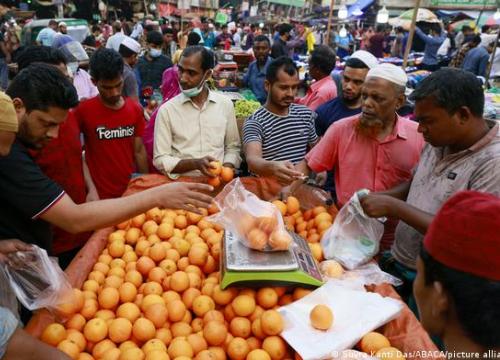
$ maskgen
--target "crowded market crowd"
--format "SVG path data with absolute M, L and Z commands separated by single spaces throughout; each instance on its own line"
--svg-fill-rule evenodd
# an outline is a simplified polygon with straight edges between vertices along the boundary
M 210 163 L 216 159 L 242 176 L 270 177 L 281 183 L 284 193 L 309 179 L 332 194 L 339 209 L 361 188 L 372 191 L 360 200 L 367 217 L 387 218 L 378 257 L 381 268 L 404 281 L 397 291 L 420 318 L 425 328 L 449 349 L 465 351 L 499 349 L 500 291 L 500 137 L 498 121 L 484 118 L 484 78 L 500 75 L 500 56 L 493 56 L 498 28 L 484 26 L 480 32 L 465 26 L 457 33 L 438 24 L 414 32 L 425 45 L 419 69 L 431 72 L 412 92 L 407 89 L 408 76 L 402 67 L 381 61 L 385 57 L 403 58 L 407 44 L 408 31 L 383 25 L 361 29 L 354 27 L 328 34 L 322 27 L 283 23 L 273 27 L 262 24 L 218 24 L 210 19 L 195 19 L 181 29 L 180 23 L 133 19 L 91 25 L 88 36 L 79 44 L 89 55 L 88 63 L 75 67 L 67 44 L 79 43 L 68 34 L 66 23 L 53 20 L 37 35 L 34 45 L 21 45 L 21 24 L 5 20 L 0 33 L 0 86 L 6 91 L 0 95 L 0 262 L 8 253 L 24 250 L 34 243 L 58 258 L 64 269 L 88 240 L 91 231 L 119 223 L 155 206 L 188 210 L 211 205 L 210 185 L 174 182 L 122 198 L 131 178 L 139 174 L 161 173 L 174 181 L 181 176 L 212 176 Z M 261 105 L 239 128 L 231 99 L 208 86 L 217 62 L 213 52 L 233 49 L 242 49 L 253 57 L 239 85 L 250 90 Z M 66 355 L 27 335 L 13 314 L 1 307 L 0 359 L 69 359 Z M 296 62 L 302 56 L 308 61 L 308 83 L 301 80 Z M 410 104 L 410 111 L 399 111 Z

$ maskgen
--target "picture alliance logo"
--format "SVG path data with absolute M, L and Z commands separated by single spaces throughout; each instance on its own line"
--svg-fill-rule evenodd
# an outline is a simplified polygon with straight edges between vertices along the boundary
M 99 140 L 107 140 L 125 138 L 129 137 L 133 137 L 135 132 L 135 128 L 132 124 L 128 126 L 122 126 L 115 128 L 110 129 L 104 126 L 97 127 L 96 132 Z

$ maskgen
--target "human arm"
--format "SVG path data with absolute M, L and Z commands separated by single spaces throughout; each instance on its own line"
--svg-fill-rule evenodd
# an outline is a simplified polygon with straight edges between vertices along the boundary
M 301 173 L 296 170 L 293 164 L 289 161 L 271 161 L 265 160 L 262 156 L 262 143 L 254 141 L 245 144 L 245 154 L 248 166 L 248 168 L 251 172 L 261 176 L 275 177 L 281 184 L 287 185 L 293 182 L 296 178 L 301 176 Z
M 88 165 L 85 158 L 85 153 L 83 153 L 82 156 L 82 163 L 84 178 L 86 186 L 87 191 L 86 202 L 94 201 L 99 200 L 99 195 L 89 170 Z
M 479 60 L 478 73 L 479 76 L 486 77 L 486 74 L 488 66 L 489 61 L 489 57 L 490 56 L 486 55 Z
M 196 208 L 206 208 L 211 204 L 212 198 L 204 192 L 212 191 L 213 187 L 203 184 L 175 182 L 156 187 L 128 196 L 114 199 L 110 199 L 79 204 L 75 204 L 69 196 L 65 194 L 53 205 L 40 215 L 40 218 L 70 233 L 77 233 L 104 228 L 129 219 L 154 207 L 182 209 L 196 212 Z
M 134 154 L 137 171 L 142 174 L 146 174 L 149 172 L 148 168 L 147 155 L 142 138 L 143 137 L 135 137 L 134 140 Z
M 224 157 L 223 161 L 224 165 L 231 165 L 235 168 L 239 168 L 241 161 L 241 141 L 236 120 L 235 112 L 233 104 L 229 101 L 226 106 L 227 119 L 225 132 L 224 143 Z
M 419 38 L 427 44 L 432 45 L 441 45 L 444 40 L 442 36 L 436 37 L 431 36 L 426 34 L 418 27 L 415 28 L 415 32 L 419 37 Z
M 20 327 L 17 327 L 11 336 L 6 346 L 6 350 L 5 354 L 2 358 L 2 360 L 72 360 L 69 356 L 56 348 L 42 342 L 29 334 Z M 5 331 L 5 327 L 1 330 Z
M 7 48 L 5 43 L 2 37 L 2 40 L 0 40 L 0 49 L 2 52 L 4 54 L 6 63 L 10 63 L 11 61 L 11 55 Z

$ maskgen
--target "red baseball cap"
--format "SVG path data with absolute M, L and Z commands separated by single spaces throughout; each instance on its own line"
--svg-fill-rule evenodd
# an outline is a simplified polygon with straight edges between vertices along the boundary
M 445 203 L 436 215 L 427 232 L 423 243 L 425 250 L 437 261 L 450 268 L 484 278 L 500 282 L 500 198 L 494 195 L 475 191 L 464 191 L 456 194 Z

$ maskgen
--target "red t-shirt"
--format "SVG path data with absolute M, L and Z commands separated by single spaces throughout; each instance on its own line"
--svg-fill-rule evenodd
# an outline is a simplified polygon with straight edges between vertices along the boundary
M 145 124 L 142 108 L 135 101 L 125 98 L 125 102 L 121 109 L 116 110 L 106 107 L 98 96 L 82 102 L 74 111 L 85 140 L 85 157 L 93 180 L 101 199 L 120 197 L 126 189 L 131 175 L 135 170 L 134 141 L 136 137 L 142 137 Z
M 80 131 L 75 117 L 73 111 L 69 111 L 67 120 L 60 125 L 58 138 L 52 140 L 39 151 L 29 151 L 44 174 L 59 184 L 76 204 L 84 203 L 86 199 L 86 189 L 83 172 L 82 163 L 82 147 L 80 139 Z M 89 233 L 77 234 L 70 234 L 61 229 L 54 227 L 53 238 L 53 253 L 57 254 L 74 249 L 83 245 L 89 236 Z

